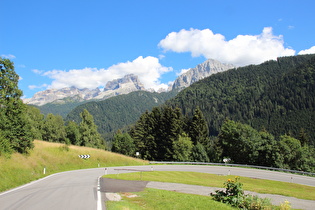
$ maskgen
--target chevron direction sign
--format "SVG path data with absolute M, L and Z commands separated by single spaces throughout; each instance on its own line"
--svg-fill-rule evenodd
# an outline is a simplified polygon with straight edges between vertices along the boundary
M 90 158 L 90 155 L 78 155 L 79 157 L 83 159 L 87 159 Z

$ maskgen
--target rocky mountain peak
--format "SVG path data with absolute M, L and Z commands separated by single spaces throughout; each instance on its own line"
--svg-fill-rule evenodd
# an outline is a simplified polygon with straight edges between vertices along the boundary
M 145 90 L 144 86 L 143 85 L 138 78 L 139 77 L 133 74 L 127 74 L 129 75 L 125 75 L 123 78 L 117 79 L 107 82 L 106 87 L 105 85 L 104 91 L 111 90 L 115 90 L 121 88 L 122 86 L 126 86 L 126 84 L 127 84 L 132 87 L 136 88 L 138 90 Z
M 208 60 L 201 64 L 199 64 L 194 68 L 189 69 L 188 71 L 180 75 L 174 82 L 170 89 L 174 90 L 175 89 L 181 89 L 185 88 L 189 86 L 195 82 L 216 73 L 225 71 L 230 69 L 235 68 L 235 66 L 231 64 L 225 64 L 213 59 L 208 59 Z

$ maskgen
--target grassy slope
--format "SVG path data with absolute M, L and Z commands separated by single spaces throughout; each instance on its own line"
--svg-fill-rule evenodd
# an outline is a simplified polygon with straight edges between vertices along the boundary
M 134 165 L 140 165 L 147 164 L 147 162 L 117 154 L 102 150 L 92 148 L 73 146 L 69 146 L 68 149 L 62 144 L 34 140 L 35 147 L 28 155 L 24 155 L 16 153 L 11 156 L 10 158 L 0 157 L 0 192 L 26 183 L 44 177 L 43 170 L 45 166 L 47 175 L 58 172 L 79 169 L 102 167 Z M 88 153 L 91 157 L 85 161 L 77 156 L 79 155 L 84 155 Z

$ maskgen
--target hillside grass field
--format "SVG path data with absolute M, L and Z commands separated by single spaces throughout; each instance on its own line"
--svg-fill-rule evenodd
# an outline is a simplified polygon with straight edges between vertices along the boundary
M 137 159 L 118 154 L 103 150 L 85 147 L 73 146 L 67 146 L 64 144 L 47 142 L 36 140 L 34 142 L 34 149 L 29 152 L 29 154 L 24 154 L 14 153 L 8 158 L 0 155 L 0 192 L 25 184 L 51 174 L 59 172 L 80 169 L 103 167 L 117 166 L 140 165 L 148 164 L 147 162 L 142 160 Z M 78 155 L 90 155 L 90 158 L 85 160 L 78 157 Z M 44 167 L 45 169 L 45 175 L 44 172 Z

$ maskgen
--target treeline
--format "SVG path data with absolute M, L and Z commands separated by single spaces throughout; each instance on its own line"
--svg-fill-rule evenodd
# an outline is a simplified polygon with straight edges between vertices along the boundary
M 55 142 L 74 145 L 92 147 L 105 149 L 105 144 L 103 139 L 97 130 L 97 126 L 95 125 L 93 116 L 86 110 L 80 113 L 81 122 L 77 123 L 73 121 L 67 121 L 66 123 L 60 115 L 54 115 L 50 113 L 46 116 L 40 113 L 40 110 L 30 105 L 27 110 L 27 118 L 29 122 L 30 126 L 30 130 L 33 136 L 33 139 L 38 139 L 51 142 Z
M 205 118 L 199 108 L 196 108 L 192 117 L 183 116 L 179 108 L 173 108 L 166 106 L 160 108 L 156 107 L 150 112 L 144 113 L 128 133 L 117 132 L 114 138 L 112 151 L 135 157 L 138 151 L 139 157 L 150 160 L 177 161 L 214 162 L 222 162 L 223 158 L 228 159 L 232 163 L 256 165 L 289 169 L 304 171 L 315 172 L 315 151 L 314 147 L 307 144 L 308 139 L 305 133 L 301 132 L 298 139 L 292 137 L 288 135 L 281 135 L 278 140 L 271 134 L 264 130 L 258 131 L 251 126 L 230 120 L 225 120 L 220 129 L 217 137 L 209 137 L 207 125 Z
M 223 123 L 226 118 L 243 123 L 247 124 L 258 130 L 264 128 L 278 139 L 281 134 L 289 134 L 297 139 L 302 129 L 309 135 L 310 144 L 315 145 L 315 71 L 315 55 L 302 55 L 300 56 L 284 57 L 280 58 L 276 61 L 269 61 L 259 65 L 252 65 L 216 74 L 195 83 L 182 91 L 174 98 L 168 101 L 167 105 L 180 108 L 184 115 L 192 116 L 194 109 L 198 106 L 202 111 L 206 117 L 208 127 L 210 136 L 217 136 Z
M 40 109 L 40 110 L 42 114 L 46 115 L 50 113 L 54 114 L 55 115 L 60 115 L 65 119 L 70 112 L 78 106 L 82 104 L 86 103 L 88 102 L 83 100 L 78 96 L 72 96 L 74 97 L 69 97 L 65 98 L 49 103 L 45 104 L 41 106 L 34 106 Z M 79 114 L 84 110 L 82 109 L 80 113 Z

